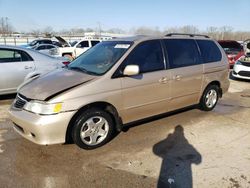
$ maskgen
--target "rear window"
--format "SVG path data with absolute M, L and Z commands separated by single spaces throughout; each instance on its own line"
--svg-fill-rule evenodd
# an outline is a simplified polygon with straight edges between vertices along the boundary
M 167 39 L 163 41 L 165 42 L 164 43 L 167 51 L 169 63 L 170 68 L 175 68 L 188 66 L 197 65 L 200 63 L 200 58 L 196 43 L 195 42 L 194 40 L 190 39 Z
M 205 40 L 197 40 L 197 42 L 199 46 L 200 49 L 203 62 L 204 63 L 209 63 L 214 62 L 221 61 L 222 57 L 222 55 L 218 47 L 213 41 Z

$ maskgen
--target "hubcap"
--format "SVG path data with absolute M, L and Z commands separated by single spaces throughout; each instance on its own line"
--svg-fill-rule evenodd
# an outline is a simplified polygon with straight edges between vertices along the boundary
M 86 121 L 85 121 L 81 128 L 80 133 L 81 140 L 86 144 L 91 146 L 96 145 L 102 142 L 107 136 L 109 129 L 109 125 L 106 119 L 102 117 L 98 116 L 95 116 L 90 118 Z
M 215 103 L 216 105 L 217 99 L 217 92 L 213 89 L 211 89 L 211 91 L 210 89 L 206 95 L 205 102 L 207 107 L 210 108 L 214 107 Z

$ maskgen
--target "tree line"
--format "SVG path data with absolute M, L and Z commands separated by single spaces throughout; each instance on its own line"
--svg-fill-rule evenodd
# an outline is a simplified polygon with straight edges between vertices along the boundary
M 200 34 L 204 34 L 209 36 L 217 40 L 232 40 L 243 41 L 250 38 L 250 31 L 240 31 L 238 27 L 239 31 L 230 26 L 224 26 L 220 27 L 210 26 L 203 30 L 202 30 L 195 26 L 191 25 L 187 25 L 179 27 L 167 27 L 161 30 L 157 27 L 149 27 L 143 26 L 126 30 L 118 28 L 113 28 L 104 30 L 99 27 L 93 28 L 76 28 L 64 29 L 59 31 L 55 31 L 51 26 L 46 27 L 42 29 L 35 29 L 28 32 L 20 32 L 23 34 L 31 35 L 35 37 L 43 36 L 48 37 L 55 35 L 69 35 L 67 36 L 83 35 L 87 32 L 95 32 L 100 34 L 104 32 L 107 33 L 131 34 L 140 35 L 164 35 L 170 33 L 185 33 Z M 13 34 L 17 34 L 20 33 L 16 31 L 10 22 L 9 17 L 0 17 L 0 36 L 10 36 Z

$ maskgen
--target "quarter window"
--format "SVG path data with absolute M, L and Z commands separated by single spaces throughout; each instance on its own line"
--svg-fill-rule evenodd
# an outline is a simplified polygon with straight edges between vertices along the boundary
M 218 47 L 213 41 L 205 40 L 197 40 L 197 42 L 199 46 L 201 53 L 202 59 L 204 63 L 207 63 L 221 61 L 222 57 L 221 53 Z
M 140 44 L 134 49 L 125 61 L 123 65 L 123 67 L 124 69 L 126 65 L 138 65 L 140 70 L 140 73 L 152 72 L 153 71 L 162 70 L 165 68 L 164 65 L 162 50 L 161 46 L 160 41 L 153 40 L 151 41 L 147 41 Z
M 37 50 L 43 50 L 47 47 L 44 45 L 37 47 Z
M 164 43 L 167 51 L 169 64 L 170 68 L 175 68 L 188 66 L 197 65 L 200 63 L 200 58 L 196 43 L 195 42 L 194 40 L 190 39 L 166 39 L 168 40 L 164 40 Z

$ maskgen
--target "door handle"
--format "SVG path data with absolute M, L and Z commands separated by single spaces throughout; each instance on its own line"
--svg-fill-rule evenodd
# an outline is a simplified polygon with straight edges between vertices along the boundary
M 176 77 L 175 75 L 173 79 L 178 81 L 182 79 L 182 76 L 180 75 L 176 75 Z
M 25 66 L 24 69 L 32 69 L 34 67 L 30 66 Z
M 163 78 L 159 79 L 159 82 L 162 83 L 167 83 L 168 79 L 167 77 L 161 77 Z

